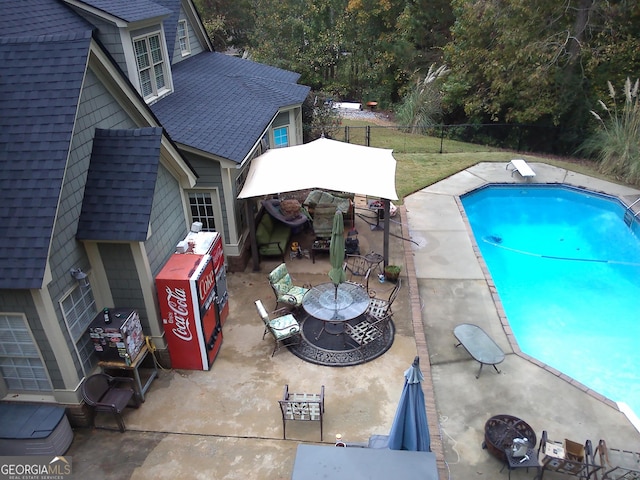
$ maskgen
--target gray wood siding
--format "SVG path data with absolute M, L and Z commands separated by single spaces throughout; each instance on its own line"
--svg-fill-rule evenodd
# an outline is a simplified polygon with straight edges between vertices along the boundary
M 181 8 L 179 19 L 179 21 L 183 20 L 187 20 L 187 27 L 190 50 L 190 54 L 183 57 L 181 53 L 179 39 L 176 30 L 175 42 L 173 50 L 172 64 L 176 64 L 183 60 L 202 52 L 204 49 L 193 29 L 191 24 L 184 14 L 184 12 Z M 168 46 L 169 50 L 172 46 Z M 177 24 L 176 29 L 177 31 Z
M 50 295 L 53 300 L 60 326 L 67 340 L 68 347 L 75 357 L 75 349 L 71 338 L 69 337 L 59 305 L 61 298 L 68 293 L 74 281 L 69 272 L 71 268 L 81 268 L 86 272 L 89 268 L 89 262 L 82 244 L 75 239 L 90 160 L 95 128 L 136 128 L 134 122 L 130 119 L 104 87 L 95 74 L 89 69 L 81 96 L 76 124 L 73 136 L 67 169 L 62 190 L 56 223 L 52 238 L 50 261 L 53 281 L 48 285 Z M 78 361 L 75 365 L 79 378 L 83 375 Z
M 25 314 L 28 325 L 33 335 L 52 383 L 53 389 L 64 389 L 64 384 L 60 370 L 45 331 L 41 322 L 29 291 L 19 290 L 0 290 L 0 311 L 7 313 Z
M 114 24 L 107 22 L 100 18 L 81 10 L 76 10 L 76 12 L 98 28 L 97 35 L 98 38 L 125 74 L 127 74 L 126 62 L 119 29 Z M 138 79 L 129 79 L 135 84 Z
M 113 307 L 122 308 L 130 307 L 134 309 L 138 310 L 143 328 L 146 334 L 150 333 L 148 318 L 146 311 L 141 287 L 130 246 L 129 244 L 99 243 L 98 248 L 105 270 L 114 303 Z
M 186 221 L 182 207 L 181 191 L 177 180 L 171 175 L 167 169 L 160 165 L 154 195 L 151 217 L 151 236 L 145 243 L 146 250 L 151 270 L 154 276 L 159 272 L 175 249 L 175 245 L 187 235 Z
M 217 188 L 219 193 L 218 197 L 222 211 L 222 219 L 215 218 L 216 225 L 216 229 L 224 233 L 224 238 L 229 239 L 228 220 L 226 210 L 225 200 L 222 194 L 223 191 L 222 176 L 220 164 L 211 160 L 189 154 L 184 154 L 199 176 L 195 188 Z

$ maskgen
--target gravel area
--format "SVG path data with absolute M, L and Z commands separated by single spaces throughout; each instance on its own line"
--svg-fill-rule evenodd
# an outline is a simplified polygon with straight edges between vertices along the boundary
M 361 110 L 353 109 L 349 109 L 339 108 L 338 110 L 342 118 L 374 122 L 373 123 L 389 125 L 393 123 L 391 119 L 389 114 L 385 112 L 379 112 L 366 109 Z

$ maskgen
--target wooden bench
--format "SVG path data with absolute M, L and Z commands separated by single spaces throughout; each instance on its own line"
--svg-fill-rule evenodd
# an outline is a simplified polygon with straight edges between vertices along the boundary
M 283 428 L 283 439 L 286 439 L 286 420 L 303 421 L 318 421 L 320 424 L 321 442 L 323 438 L 324 393 L 324 384 L 319 394 L 299 393 L 290 393 L 288 389 L 288 385 L 285 385 L 284 390 L 283 399 L 279 401 L 282 414 Z

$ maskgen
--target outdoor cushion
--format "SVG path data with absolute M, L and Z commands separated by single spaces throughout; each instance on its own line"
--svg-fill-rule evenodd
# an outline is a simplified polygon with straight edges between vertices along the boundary
M 308 292 L 307 288 L 296 286 L 293 283 L 285 263 L 282 263 L 277 267 L 268 275 L 268 279 L 276 297 L 276 306 L 281 303 L 297 307 L 301 305 L 304 295 Z
M 300 330 L 300 327 L 296 319 L 290 314 L 285 315 L 269 321 L 269 325 L 274 336 L 279 340 L 287 337 L 291 335 L 291 334 Z
M 262 217 L 260 222 L 256 228 L 256 238 L 260 255 L 269 256 L 281 256 L 284 262 L 284 256 L 291 234 L 291 228 L 284 224 L 273 219 L 270 215 L 265 213 Z
M 273 219 L 268 215 L 264 215 L 261 220 L 256 230 L 256 236 L 258 244 L 262 244 L 270 242 L 271 235 L 273 231 L 274 226 Z
M 305 205 L 314 206 L 321 204 L 333 205 L 338 209 L 344 213 L 348 213 L 350 210 L 350 199 L 321 190 L 312 190 L 308 195 L 304 203 Z

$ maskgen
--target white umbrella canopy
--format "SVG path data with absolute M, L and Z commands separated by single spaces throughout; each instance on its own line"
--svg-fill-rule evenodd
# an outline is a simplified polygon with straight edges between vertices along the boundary
M 253 159 L 244 187 L 237 197 L 241 199 L 306 189 L 323 189 L 347 192 L 392 200 L 398 199 L 395 187 L 395 178 L 396 162 L 391 149 L 383 149 L 350 144 L 325 138 L 321 138 L 306 144 L 290 147 L 269 150 L 262 155 Z

